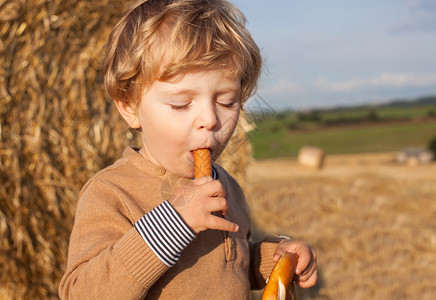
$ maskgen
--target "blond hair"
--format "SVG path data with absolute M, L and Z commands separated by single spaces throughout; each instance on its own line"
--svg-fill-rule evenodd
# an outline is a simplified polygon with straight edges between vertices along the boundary
M 167 81 L 179 74 L 197 70 L 225 69 L 241 79 L 241 102 L 245 101 L 255 92 L 261 66 L 261 58 L 259 49 L 245 26 L 246 20 L 242 13 L 232 4 L 224 0 L 142 0 L 133 5 L 124 15 L 112 31 L 106 46 L 106 53 L 103 70 L 106 89 L 112 98 L 134 105 L 138 105 L 143 89 L 150 86 L 155 80 Z

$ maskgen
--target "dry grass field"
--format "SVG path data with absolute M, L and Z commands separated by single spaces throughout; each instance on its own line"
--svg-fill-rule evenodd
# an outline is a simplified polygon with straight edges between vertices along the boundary
M 320 275 L 318 285 L 308 290 L 299 290 L 301 299 L 436 299 L 436 164 L 414 167 L 398 165 L 393 162 L 393 153 L 380 154 L 328 156 L 324 169 L 318 171 L 304 168 L 298 165 L 296 160 L 286 159 L 255 161 L 249 166 L 246 191 L 251 206 L 253 222 L 258 232 L 263 232 L 284 234 L 307 241 L 317 249 Z

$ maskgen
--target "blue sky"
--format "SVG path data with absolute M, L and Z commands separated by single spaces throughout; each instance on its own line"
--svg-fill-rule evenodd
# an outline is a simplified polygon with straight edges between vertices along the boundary
M 340 0 L 233 0 L 232 2 L 241 9 L 248 21 L 248 28 L 261 49 L 265 65 L 257 93 L 275 109 L 304 109 L 385 102 L 394 99 L 407 99 L 428 95 L 436 95 L 436 0 L 368 0 L 362 1 Z

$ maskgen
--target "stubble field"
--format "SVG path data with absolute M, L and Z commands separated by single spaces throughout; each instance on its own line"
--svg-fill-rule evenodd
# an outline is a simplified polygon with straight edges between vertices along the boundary
M 382 154 L 346 155 L 329 156 L 323 169 L 318 171 L 304 168 L 298 165 L 296 160 L 285 159 L 254 161 L 249 168 L 246 189 L 247 198 L 251 207 L 255 236 L 260 237 L 264 232 L 288 235 L 292 237 L 305 240 L 316 248 L 318 254 L 319 272 L 319 282 L 314 288 L 298 291 L 302 299 L 435 299 L 436 287 L 436 164 L 414 167 L 394 164 L 392 152 Z M 255 293 L 252 298 L 258 298 L 260 293 Z

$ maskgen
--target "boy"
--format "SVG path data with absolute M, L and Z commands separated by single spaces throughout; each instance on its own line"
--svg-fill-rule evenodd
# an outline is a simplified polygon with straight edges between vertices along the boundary
M 247 299 L 250 289 L 262 289 L 276 259 L 285 251 L 295 252 L 300 256 L 297 271 L 299 286 L 308 287 L 315 285 L 317 272 L 315 251 L 303 242 L 269 236 L 259 243 L 249 242 L 250 224 L 247 205 L 242 191 L 236 182 L 217 164 L 213 164 L 214 177 L 206 176 L 193 180 L 193 150 L 204 148 L 210 149 L 213 162 L 220 155 L 235 129 L 242 103 L 254 92 L 260 71 L 261 61 L 259 50 L 244 26 L 244 17 L 234 6 L 224 0 L 149 0 L 136 3 L 113 29 L 107 45 L 104 69 L 105 84 L 119 111 L 130 127 L 140 131 L 143 144 L 141 149 L 127 148 L 122 158 L 90 179 L 81 192 L 70 242 L 67 270 L 61 282 L 59 290 L 62 299 Z M 163 186 L 167 183 L 177 183 L 170 193 L 163 193 Z

